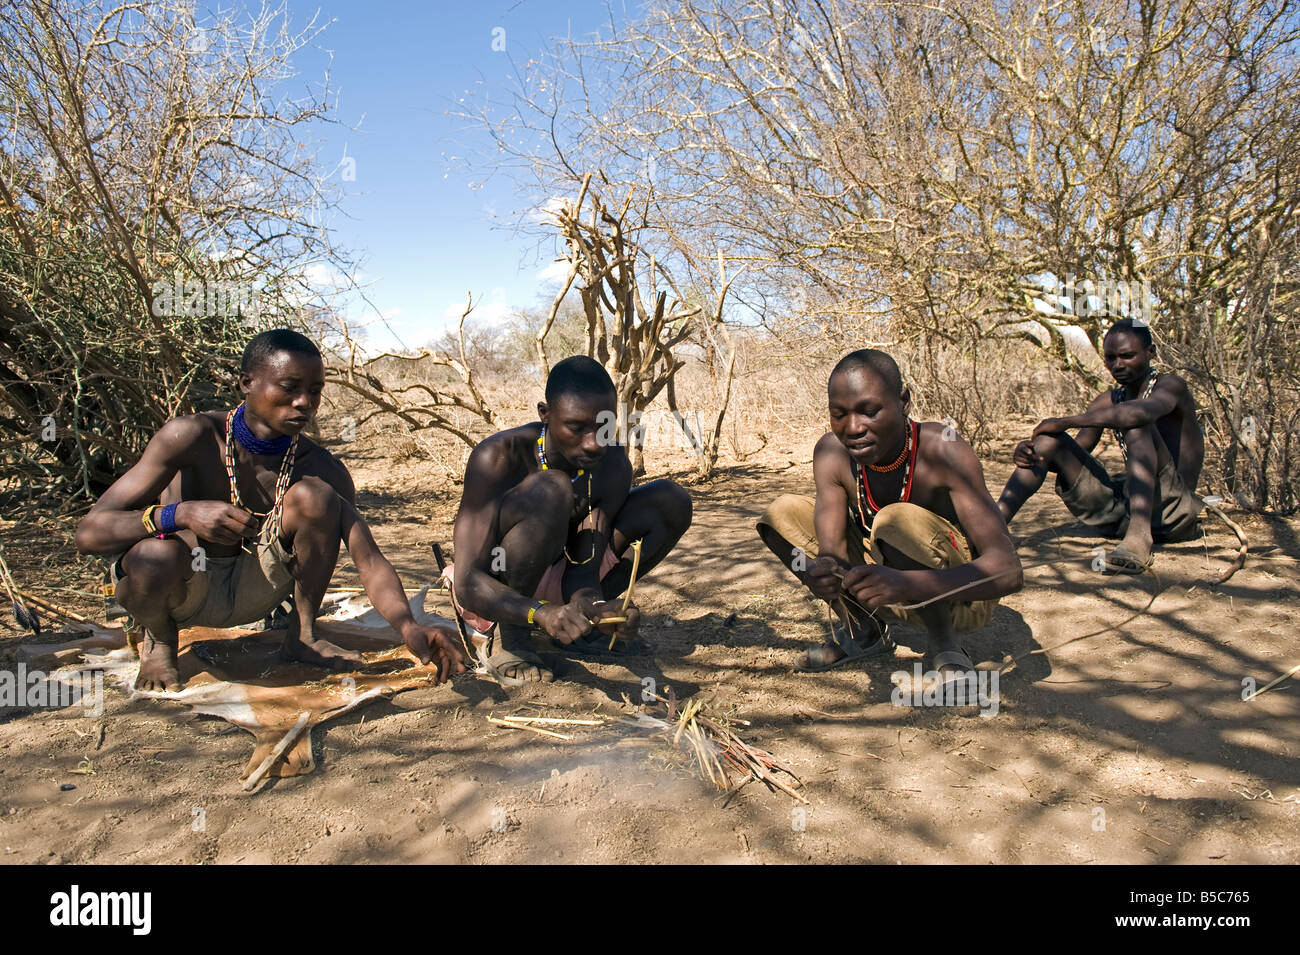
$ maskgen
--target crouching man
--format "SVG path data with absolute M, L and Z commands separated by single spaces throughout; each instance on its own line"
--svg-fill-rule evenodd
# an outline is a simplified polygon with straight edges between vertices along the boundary
M 108 489 L 79 524 L 75 538 L 79 551 L 108 558 L 116 598 L 142 630 L 137 690 L 178 691 L 181 687 L 177 664 L 178 630 L 196 626 L 222 628 L 259 621 L 292 594 L 295 602 L 282 651 L 283 658 L 340 670 L 359 664 L 361 657 L 315 636 L 314 621 L 336 565 L 340 544 L 346 544 L 373 605 L 423 663 L 435 662 L 439 682 L 465 669 L 455 630 L 420 625 L 413 619 L 401 582 L 356 509 L 354 484 L 344 464 L 302 434 L 319 406 L 325 378 L 321 352 L 303 335 L 284 329 L 260 333 L 245 347 L 239 381 L 245 399 L 236 409 L 175 417 L 151 439 L 140 460 Z M 200 547 L 201 562 L 191 555 Z
M 783 495 L 773 503 L 758 523 L 759 535 L 778 558 L 818 597 L 841 609 L 841 622 L 828 643 L 810 648 L 796 663 L 796 669 L 817 672 L 858 660 L 892 653 L 893 644 L 884 621 L 892 619 L 923 626 L 928 635 L 930 664 L 945 683 L 966 679 L 975 665 L 958 640 L 957 632 L 986 626 L 999 598 L 1020 589 L 1024 578 L 1004 520 L 986 490 L 981 464 L 970 446 L 942 423 L 913 421 L 909 416 L 910 398 L 894 359 L 884 352 L 867 348 L 847 354 L 835 367 L 828 382 L 830 432 L 817 441 L 813 464 L 816 496 Z
M 507 680 L 550 682 L 555 675 L 530 648 L 530 627 L 540 628 L 566 652 L 606 655 L 613 635 L 623 639 L 622 653 L 635 644 L 640 612 L 630 603 L 626 613 L 614 599 L 628 589 L 633 567 L 632 542 L 642 541 L 637 580 L 657 566 L 670 552 L 691 523 L 692 509 L 689 493 L 672 481 L 663 479 L 632 487 L 633 471 L 625 449 L 610 437 L 617 406 L 613 382 L 601 364 L 586 356 L 574 356 L 557 363 L 548 376 L 544 401 L 537 404 L 539 421 L 488 436 L 472 451 L 466 467 L 463 496 L 454 526 L 453 591 L 467 621 L 482 636 L 501 626 L 490 663 Z M 601 625 L 604 618 L 626 618 Z

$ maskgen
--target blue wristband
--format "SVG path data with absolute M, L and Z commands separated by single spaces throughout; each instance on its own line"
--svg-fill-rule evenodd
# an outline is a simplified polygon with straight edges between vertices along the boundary
M 165 534 L 175 533 L 178 529 L 175 519 L 175 514 L 179 504 L 175 503 L 164 506 L 158 511 L 158 518 L 156 523 L 160 533 Z

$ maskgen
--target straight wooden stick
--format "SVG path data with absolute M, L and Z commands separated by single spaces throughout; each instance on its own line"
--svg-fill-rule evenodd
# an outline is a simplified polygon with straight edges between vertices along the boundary
M 568 741 L 573 740 L 570 736 L 531 726 L 523 723 L 509 722 L 497 719 L 493 716 L 489 716 L 488 721 L 495 725 L 513 729 L 530 731 L 537 734 Z
M 628 587 L 622 603 L 622 610 L 625 615 L 631 601 L 638 573 L 643 540 L 638 540 L 632 543 L 633 553 L 633 562 Z M 608 649 L 613 651 L 617 638 L 617 632 L 611 636 Z M 621 622 L 626 622 L 626 615 Z
M 39 608 L 60 617 L 82 624 L 91 625 L 92 621 L 70 610 L 62 608 L 14 586 L 14 593 L 21 597 L 27 602 L 35 605 Z
M 1278 677 L 1262 688 L 1251 694 L 1247 701 L 1253 700 L 1263 693 L 1274 687 L 1300 671 L 1300 665 L 1296 665 Z

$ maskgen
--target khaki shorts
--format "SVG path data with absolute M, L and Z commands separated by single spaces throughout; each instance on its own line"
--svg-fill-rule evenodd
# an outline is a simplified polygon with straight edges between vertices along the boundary
M 1124 536 L 1130 520 L 1127 475 L 1123 472 L 1112 473 L 1104 480 L 1086 465 L 1072 486 L 1063 488 L 1060 474 L 1056 478 L 1055 491 L 1072 514 L 1080 521 L 1096 529 L 1102 536 L 1116 538 Z M 1196 535 L 1198 517 L 1203 505 L 1201 499 L 1187 488 L 1173 462 L 1169 460 L 1158 472 L 1152 518 L 1152 537 L 1157 542 L 1189 540 Z M 1095 471 L 1106 473 L 1098 461 Z
M 865 541 L 857 531 L 855 518 L 850 514 L 847 526 L 846 542 L 850 565 L 872 564 L 891 566 L 878 545 L 884 543 L 925 567 L 936 569 L 952 568 L 970 562 L 973 558 L 969 541 L 958 527 L 942 517 L 915 504 L 900 502 L 884 506 L 875 516 L 870 537 Z M 778 497 L 768 508 L 759 522 L 759 527 L 768 526 L 793 546 L 799 546 L 811 559 L 819 553 L 814 521 L 815 497 L 789 494 Z M 998 603 L 997 598 L 979 601 L 950 602 L 956 630 L 974 630 L 988 624 Z M 916 610 L 897 611 L 885 606 L 876 612 L 890 619 L 921 627 L 925 624 Z
M 265 521 L 257 542 L 248 542 L 254 553 L 243 551 L 228 557 L 206 557 L 202 570 L 196 569 L 186 584 L 184 598 L 173 614 L 178 629 L 200 626 L 217 628 L 230 627 L 261 621 L 293 592 L 294 579 L 289 569 L 293 555 L 285 549 L 278 535 L 270 534 L 269 521 Z M 114 588 L 124 576 L 120 555 L 110 560 L 110 573 Z

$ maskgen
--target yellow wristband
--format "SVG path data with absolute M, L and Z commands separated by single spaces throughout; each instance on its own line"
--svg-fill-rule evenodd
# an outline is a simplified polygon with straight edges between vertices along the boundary
M 542 600 L 538 600 L 536 604 L 530 608 L 527 617 L 527 621 L 528 625 L 534 625 L 535 614 L 542 606 L 546 604 L 546 601 Z
M 156 504 L 146 508 L 142 516 L 142 522 L 148 534 L 152 536 L 158 534 L 158 529 L 152 518 L 153 512 L 161 506 Z

